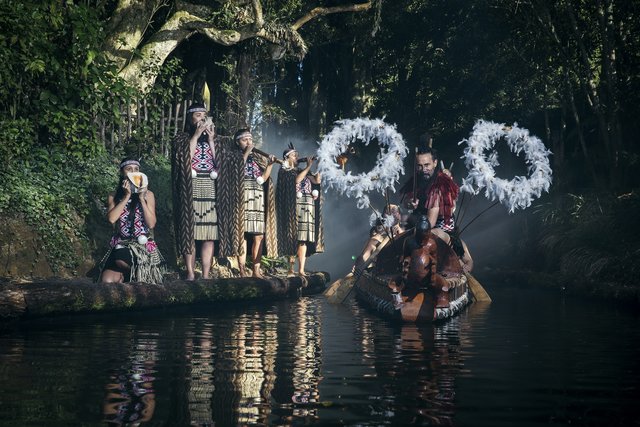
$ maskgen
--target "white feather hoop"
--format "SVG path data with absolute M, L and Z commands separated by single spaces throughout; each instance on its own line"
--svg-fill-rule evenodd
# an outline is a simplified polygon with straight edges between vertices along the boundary
M 318 170 L 322 175 L 323 181 L 348 197 L 355 197 L 357 201 L 357 207 L 361 209 L 369 207 L 369 199 L 367 195 L 371 190 L 376 190 L 382 193 L 387 189 L 395 191 L 394 185 L 398 182 L 400 175 L 404 173 L 403 160 L 406 156 L 408 151 L 402 135 L 397 132 L 394 125 L 387 124 L 381 119 L 375 119 L 357 118 L 338 121 L 332 131 L 324 137 L 318 150 Z M 356 140 L 368 145 L 373 139 L 377 139 L 380 148 L 374 168 L 368 172 L 355 175 L 344 171 L 336 161 L 336 157 L 346 152 L 350 144 Z
M 481 189 L 485 188 L 485 195 L 492 200 L 498 200 L 512 212 L 518 208 L 523 209 L 529 207 L 534 199 L 541 197 L 542 191 L 549 191 L 552 179 L 552 171 L 548 157 L 551 153 L 538 137 L 530 135 L 527 129 L 519 128 L 516 123 L 510 128 L 500 123 L 496 123 L 490 121 L 478 120 L 475 124 L 471 136 L 458 144 L 467 143 L 463 158 L 469 174 L 464 180 L 460 190 L 477 195 Z M 529 176 L 515 176 L 511 181 L 496 177 L 494 167 L 499 165 L 497 152 L 493 149 L 497 141 L 501 138 L 505 139 L 511 151 L 517 155 L 523 153 Z M 485 155 L 487 150 L 493 150 L 489 154 Z

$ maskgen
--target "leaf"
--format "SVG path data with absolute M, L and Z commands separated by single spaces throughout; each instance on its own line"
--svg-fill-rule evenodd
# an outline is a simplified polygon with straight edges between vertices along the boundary
M 27 64 L 25 68 L 25 71 L 31 71 L 36 73 L 40 73 L 44 72 L 46 66 L 44 61 L 40 59 L 36 59 Z

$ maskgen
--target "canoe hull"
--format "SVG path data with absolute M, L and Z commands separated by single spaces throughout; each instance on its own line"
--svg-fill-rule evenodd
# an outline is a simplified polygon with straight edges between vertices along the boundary
M 446 291 L 447 305 L 443 303 L 443 295 L 439 295 L 432 289 L 428 288 L 422 289 L 413 295 L 407 296 L 403 295 L 395 298 L 389 286 L 393 277 L 377 276 L 369 272 L 365 272 L 356 285 L 356 295 L 358 300 L 385 317 L 391 319 L 405 322 L 426 323 L 441 321 L 453 317 L 463 310 L 472 300 L 465 280 L 460 281 L 456 286 Z

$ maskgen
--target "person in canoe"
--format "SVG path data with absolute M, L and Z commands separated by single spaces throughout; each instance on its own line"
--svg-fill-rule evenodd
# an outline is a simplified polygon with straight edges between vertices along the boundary
M 412 227 L 421 215 L 425 215 L 430 225 L 432 234 L 438 237 L 450 245 L 459 257 L 464 270 L 471 271 L 473 267 L 473 260 L 466 244 L 460 239 L 455 221 L 455 206 L 460 189 L 453 179 L 449 171 L 438 166 L 439 161 L 437 151 L 429 146 L 418 148 L 415 161 L 416 168 L 415 172 L 416 176 L 408 180 L 399 191 L 402 195 L 401 202 L 413 212 L 408 222 Z

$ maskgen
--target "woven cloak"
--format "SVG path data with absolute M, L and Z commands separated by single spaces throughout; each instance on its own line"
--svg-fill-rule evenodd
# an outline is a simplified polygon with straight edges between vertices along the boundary
M 241 253 L 244 236 L 244 202 L 242 182 L 245 175 L 245 163 L 243 159 L 243 154 L 235 142 L 227 140 L 220 143 L 218 154 L 219 175 L 218 179 L 217 196 L 219 239 L 219 257 L 246 255 Z M 265 215 L 266 221 L 264 238 L 267 255 L 272 256 L 277 256 L 275 205 L 275 194 L 272 180 L 268 179 L 263 185 L 265 196 Z M 267 163 L 262 156 L 254 153 L 254 158 L 263 170 Z
M 296 204 L 297 200 L 296 193 L 296 177 L 299 172 L 299 169 L 285 169 L 281 167 L 279 171 L 276 191 L 277 207 L 278 235 L 277 239 L 278 245 L 278 253 L 282 256 L 296 256 L 298 244 L 297 238 L 298 222 L 297 223 Z M 319 196 L 315 201 L 315 214 L 316 242 L 307 245 L 307 256 L 324 251 L 324 239 L 322 215 L 322 198 L 320 185 L 312 184 L 313 188 L 318 190 Z
M 438 217 L 443 217 L 446 221 L 452 216 L 456 201 L 459 194 L 459 187 L 452 178 L 439 170 L 426 188 L 418 188 L 417 195 L 423 206 L 418 207 L 427 210 L 434 206 L 440 206 Z M 401 203 L 406 200 L 410 200 L 414 198 L 413 183 L 412 177 L 401 187 L 400 192 L 402 194 Z
M 171 174 L 172 180 L 173 210 L 175 238 L 177 253 L 180 255 L 195 253 L 194 229 L 195 225 L 195 221 L 193 203 L 192 184 L 191 159 L 189 145 L 190 134 L 183 132 L 177 134 L 172 141 Z

